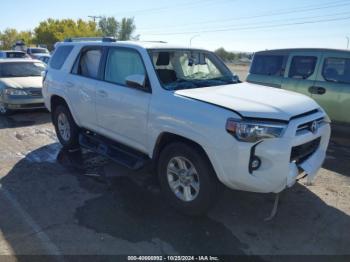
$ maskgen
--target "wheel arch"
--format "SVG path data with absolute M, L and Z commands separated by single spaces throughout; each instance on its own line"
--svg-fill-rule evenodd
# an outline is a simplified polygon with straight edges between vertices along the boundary
M 152 156 L 152 161 L 154 164 L 154 168 L 155 168 L 162 150 L 168 145 L 177 142 L 182 142 L 190 145 L 194 147 L 197 151 L 203 155 L 210 164 L 216 175 L 216 173 L 212 163 L 207 153 L 203 147 L 198 143 L 197 142 L 190 139 L 177 134 L 172 133 L 168 132 L 162 132 L 158 137 L 156 141 Z
M 65 105 L 69 110 L 70 111 L 73 118 L 76 124 L 79 125 L 79 123 L 76 118 L 71 108 L 67 102 L 62 96 L 56 95 L 52 95 L 50 99 L 50 110 L 52 114 L 53 112 L 53 110 L 59 105 Z M 53 116 L 53 114 L 50 115 Z

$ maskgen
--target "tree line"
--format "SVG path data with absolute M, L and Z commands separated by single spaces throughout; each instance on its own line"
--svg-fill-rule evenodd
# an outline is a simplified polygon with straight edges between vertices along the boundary
M 139 36 L 133 36 L 136 26 L 133 18 L 123 18 L 119 21 L 113 17 L 102 17 L 98 23 L 91 21 L 85 21 L 81 19 L 76 20 L 70 19 L 52 19 L 50 18 L 45 21 L 39 23 L 39 25 L 32 30 L 19 31 L 15 29 L 11 28 L 6 29 L 0 33 L 0 49 L 11 49 L 17 40 L 23 40 L 26 45 L 36 45 L 45 44 L 51 51 L 53 48 L 55 43 L 70 37 L 92 37 L 109 36 L 117 38 L 119 40 L 128 40 L 132 39 L 136 40 Z
M 217 55 L 225 61 L 228 62 L 232 62 L 236 61 L 243 60 L 243 59 L 248 61 L 249 60 L 252 58 L 252 54 L 251 53 L 241 52 L 233 52 L 227 51 L 222 47 L 214 51 L 216 54 Z

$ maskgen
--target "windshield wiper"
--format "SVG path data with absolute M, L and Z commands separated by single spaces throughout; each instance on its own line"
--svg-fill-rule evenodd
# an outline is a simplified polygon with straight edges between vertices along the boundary
M 223 76 L 224 77 L 219 77 L 211 79 L 209 79 L 207 80 L 220 81 L 228 83 L 237 83 L 237 81 L 234 81 L 231 77 L 227 77 Z
M 183 79 L 184 78 L 180 78 L 175 81 L 168 84 L 166 86 L 168 90 L 176 90 L 187 89 L 198 88 L 199 86 L 191 80 Z

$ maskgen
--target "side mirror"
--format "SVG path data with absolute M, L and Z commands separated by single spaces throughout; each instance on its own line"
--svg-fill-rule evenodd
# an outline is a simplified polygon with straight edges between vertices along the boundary
M 126 78 L 126 85 L 130 87 L 137 88 L 145 89 L 146 85 L 146 76 L 141 74 L 133 74 L 135 75 L 131 75 L 127 77 Z

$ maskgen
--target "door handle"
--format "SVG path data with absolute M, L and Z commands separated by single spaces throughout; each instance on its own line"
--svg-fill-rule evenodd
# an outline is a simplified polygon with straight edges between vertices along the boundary
M 99 96 L 102 97 L 107 97 L 108 95 L 108 93 L 107 92 L 103 90 L 99 90 L 98 93 Z
M 316 86 L 311 86 L 309 89 L 309 93 L 314 94 L 322 95 L 326 93 L 327 91 L 324 87 Z

